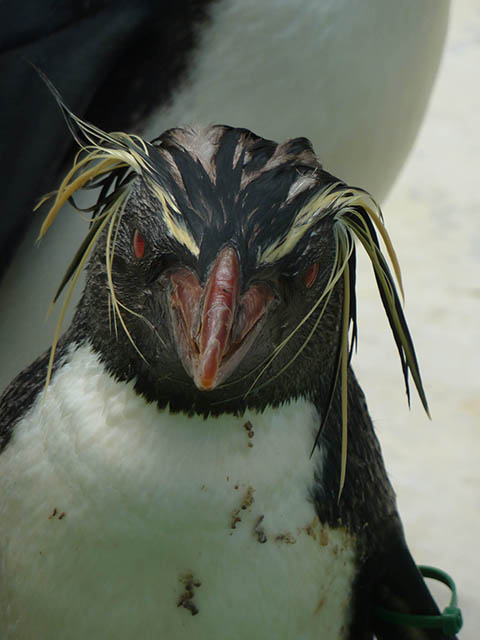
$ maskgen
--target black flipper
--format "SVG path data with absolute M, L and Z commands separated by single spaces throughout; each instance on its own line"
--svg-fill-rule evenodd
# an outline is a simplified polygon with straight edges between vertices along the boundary
M 408 549 L 402 539 L 398 545 L 393 546 L 382 559 L 383 570 L 381 578 L 372 595 L 372 603 L 392 611 L 417 615 L 439 615 L 440 613 L 436 604 L 431 595 L 425 582 Z M 446 635 L 437 629 L 421 629 L 401 626 L 383 621 L 371 611 L 372 627 L 378 640 L 455 640 L 455 635 Z

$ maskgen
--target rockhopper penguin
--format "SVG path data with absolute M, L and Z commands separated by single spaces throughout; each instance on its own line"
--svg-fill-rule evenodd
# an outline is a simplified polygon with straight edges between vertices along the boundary
M 243 129 L 224 126 L 169 130 L 151 143 L 122 133 L 108 134 L 78 119 L 63 106 L 67 121 L 82 150 L 59 189 L 43 229 L 47 229 L 63 204 L 81 187 L 100 187 L 88 232 L 60 287 L 70 292 L 88 257 L 87 282 L 71 326 L 52 348 L 18 376 L 5 391 L 0 404 L 0 557 L 0 636 L 9 639 L 81 638 L 234 640 L 261 639 L 439 640 L 450 637 L 433 630 L 406 629 L 380 621 L 373 612 L 375 603 L 402 612 L 434 614 L 438 611 L 407 549 L 395 501 L 363 394 L 348 362 L 356 339 L 354 237 L 368 252 L 398 349 L 407 387 L 409 372 L 427 409 L 416 358 L 391 271 L 379 247 L 376 231 L 382 235 L 398 281 L 399 269 L 377 205 L 367 193 L 344 183 L 322 169 L 307 138 L 296 138 L 279 145 Z

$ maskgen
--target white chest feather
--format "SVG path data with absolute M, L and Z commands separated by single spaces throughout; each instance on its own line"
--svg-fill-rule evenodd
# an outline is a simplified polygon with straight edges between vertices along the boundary
M 264 638 L 291 640 L 343 637 L 348 624 L 351 583 L 354 575 L 355 542 L 342 530 L 328 530 L 319 524 L 307 493 L 313 481 L 315 460 L 308 458 L 318 417 L 312 404 L 302 400 L 259 415 L 253 411 L 240 418 L 228 416 L 205 420 L 162 412 L 136 395 L 130 385 L 118 384 L 108 377 L 87 347 L 79 349 L 55 375 L 43 407 L 40 398 L 16 429 L 13 439 L 0 458 L 1 509 L 0 516 L 1 573 L 0 582 L 0 636 L 8 639 L 66 638 L 198 640 Z

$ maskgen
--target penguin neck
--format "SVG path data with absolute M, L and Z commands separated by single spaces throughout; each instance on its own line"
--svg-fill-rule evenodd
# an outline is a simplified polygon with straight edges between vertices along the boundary
M 268 372 L 257 380 L 257 369 L 252 376 L 241 376 L 237 381 L 234 376 L 219 388 L 207 392 L 198 390 L 173 351 L 166 351 L 155 356 L 163 359 L 165 375 L 158 376 L 145 358 L 141 357 L 121 329 L 97 336 L 95 319 L 90 317 L 86 311 L 89 307 L 88 298 L 82 299 L 79 304 L 71 327 L 65 336 L 64 343 L 89 344 L 114 380 L 133 383 L 135 392 L 149 403 L 153 402 L 160 408 L 168 407 L 170 411 L 205 417 L 224 415 L 242 415 L 247 409 L 262 412 L 269 408 L 275 408 L 294 400 L 304 399 L 313 403 L 322 415 L 328 402 L 330 383 L 334 368 L 333 355 L 329 361 L 328 356 L 322 359 L 322 369 L 309 371 L 307 384 L 300 383 L 293 372 L 276 377 Z

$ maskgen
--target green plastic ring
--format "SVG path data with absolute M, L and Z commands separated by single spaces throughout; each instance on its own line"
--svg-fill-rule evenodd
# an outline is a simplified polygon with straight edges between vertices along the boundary
M 463 624 L 462 614 L 460 609 L 457 605 L 457 596 L 455 583 L 451 577 L 442 570 L 428 566 L 418 566 L 419 570 L 423 577 L 433 579 L 441 582 L 451 589 L 452 594 L 450 603 L 443 611 L 441 615 L 417 615 L 401 613 L 389 610 L 379 606 L 374 606 L 373 610 L 375 615 L 379 618 L 387 622 L 400 626 L 407 627 L 440 629 L 446 635 L 456 634 L 461 628 Z

